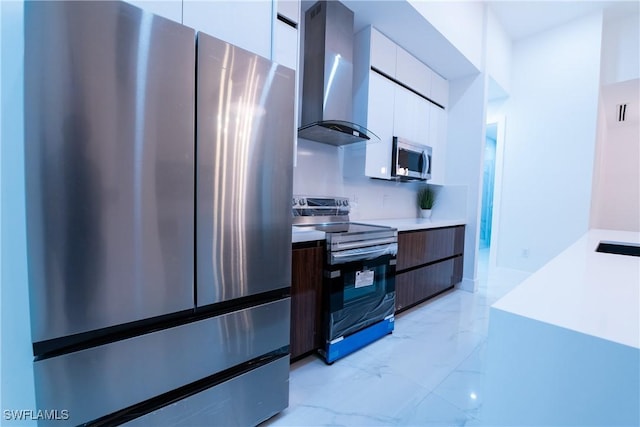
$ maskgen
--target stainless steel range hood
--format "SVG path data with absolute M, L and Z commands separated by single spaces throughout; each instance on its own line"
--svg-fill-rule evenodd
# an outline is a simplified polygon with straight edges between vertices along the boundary
M 302 109 L 302 125 L 298 131 L 298 137 L 338 146 L 362 141 L 379 140 L 377 136 L 362 126 L 352 123 L 353 30 L 354 24 L 354 13 L 338 1 L 319 1 L 305 13 L 304 67 Z

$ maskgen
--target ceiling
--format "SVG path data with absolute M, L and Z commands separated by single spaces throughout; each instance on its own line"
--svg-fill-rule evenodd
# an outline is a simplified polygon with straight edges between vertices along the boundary
M 608 14 L 633 13 L 638 13 L 640 4 L 637 0 L 617 1 L 601 1 L 580 0 L 576 1 L 487 1 L 488 5 L 494 12 L 508 35 L 515 41 L 563 24 L 579 17 L 601 10 Z
M 377 29 L 447 79 L 454 79 L 475 74 L 478 70 L 468 59 L 452 46 L 450 42 L 422 17 L 408 1 L 388 0 L 340 0 L 355 13 L 354 31 L 359 31 L 367 25 L 375 25 Z M 587 0 L 560 1 L 540 0 L 534 1 L 496 0 L 486 2 L 493 11 L 512 41 L 515 41 L 565 23 L 582 16 L 601 10 L 605 10 L 605 16 L 627 13 L 638 13 L 640 6 L 640 0 L 609 1 Z M 314 4 L 317 0 L 302 0 L 302 14 Z M 417 0 L 421 1 L 446 1 L 444 0 Z
M 441 34 L 421 16 L 408 1 L 388 0 L 339 0 L 346 6 L 354 12 L 354 29 L 356 33 L 369 25 L 373 25 L 381 32 L 397 44 L 401 46 L 442 76 L 448 79 L 453 79 L 478 73 L 478 69 Z M 301 5 L 303 20 L 305 11 L 315 4 L 316 0 L 303 0 Z

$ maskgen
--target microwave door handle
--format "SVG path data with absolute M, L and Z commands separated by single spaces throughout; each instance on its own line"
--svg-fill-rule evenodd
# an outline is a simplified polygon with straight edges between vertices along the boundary
M 429 156 L 423 150 L 422 154 L 422 158 L 421 165 L 422 166 L 421 171 L 421 175 L 425 175 L 429 172 L 430 166 Z

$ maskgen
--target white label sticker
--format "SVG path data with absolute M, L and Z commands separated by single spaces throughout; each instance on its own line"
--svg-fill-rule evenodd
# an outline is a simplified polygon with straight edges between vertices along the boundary
M 356 272 L 355 283 L 355 288 L 369 286 L 373 285 L 374 281 L 374 270 L 364 270 Z

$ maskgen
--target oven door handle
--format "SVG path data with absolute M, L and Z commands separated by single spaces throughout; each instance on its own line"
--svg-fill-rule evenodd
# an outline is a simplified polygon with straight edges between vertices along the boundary
M 362 241 L 356 241 L 352 242 L 342 242 L 332 243 L 331 246 L 332 251 L 339 250 L 347 250 L 359 248 L 363 247 Z M 367 240 L 366 242 L 368 247 L 369 246 L 387 244 L 393 244 L 397 242 L 397 237 L 394 236 L 392 237 L 383 238 Z
M 331 254 L 331 265 L 336 264 L 345 263 L 351 261 L 374 259 L 386 255 L 397 255 L 397 243 L 393 243 L 385 246 L 377 246 L 372 248 L 352 249 L 337 253 L 333 252 Z

